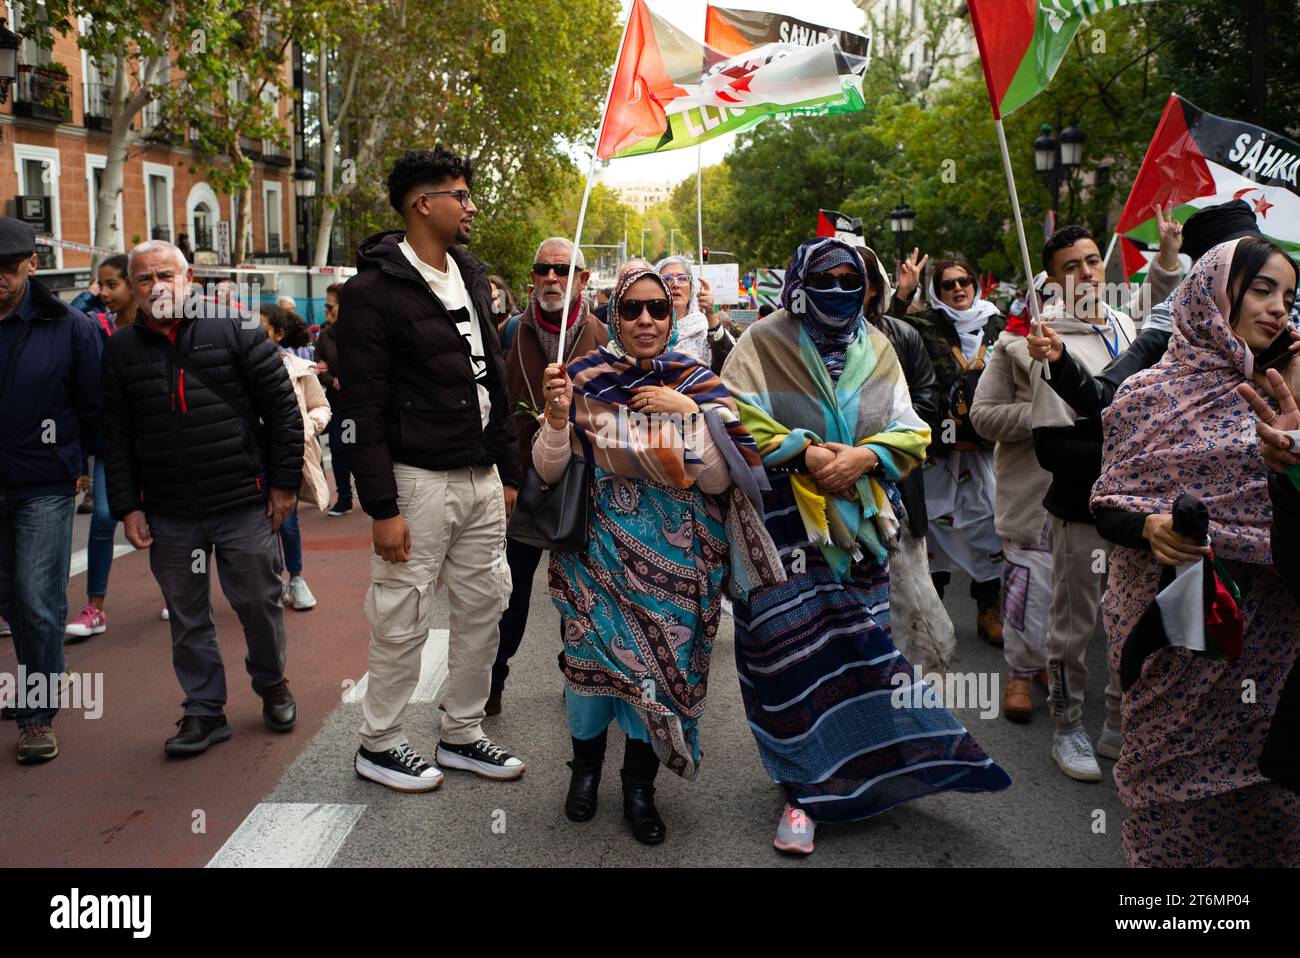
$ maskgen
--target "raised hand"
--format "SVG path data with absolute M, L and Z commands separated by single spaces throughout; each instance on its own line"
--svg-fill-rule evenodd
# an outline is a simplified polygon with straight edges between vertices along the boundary
M 921 274 L 929 258 L 927 253 L 918 263 L 919 248 L 914 248 L 910 256 L 905 260 L 900 261 L 897 272 L 895 285 L 897 294 L 900 300 L 907 301 L 919 285 Z
M 1172 210 L 1175 205 L 1171 202 L 1162 207 L 1156 206 L 1156 217 L 1159 236 L 1159 250 L 1157 260 L 1162 269 L 1171 272 L 1178 268 L 1178 255 L 1181 249 L 1183 224 L 1172 217 Z

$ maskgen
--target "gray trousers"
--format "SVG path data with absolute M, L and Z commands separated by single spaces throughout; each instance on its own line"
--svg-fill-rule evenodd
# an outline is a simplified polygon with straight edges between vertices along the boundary
M 247 647 L 245 663 L 256 693 L 282 680 L 285 661 L 285 632 L 282 601 L 282 566 L 278 540 L 263 506 L 246 506 L 220 516 L 195 518 L 153 515 L 147 517 L 153 540 L 150 550 L 150 567 L 169 608 L 174 670 L 185 694 L 183 709 L 186 715 L 215 716 L 223 713 L 227 697 L 224 668 L 212 612 L 209 577 L 215 546 L 215 561 L 222 592 L 236 612 L 243 628 Z
M 1047 664 L 1049 679 L 1049 709 L 1061 733 L 1082 726 L 1084 697 L 1088 674 L 1085 657 L 1100 620 L 1102 598 L 1106 582 L 1105 569 L 1111 547 L 1091 523 L 1069 522 L 1049 514 L 1049 539 L 1052 556 L 1053 592 L 1049 614 L 1050 623 L 1047 647 Z M 1118 676 L 1108 668 L 1108 681 L 1106 687 L 1107 721 L 1115 731 L 1120 729 L 1121 688 Z

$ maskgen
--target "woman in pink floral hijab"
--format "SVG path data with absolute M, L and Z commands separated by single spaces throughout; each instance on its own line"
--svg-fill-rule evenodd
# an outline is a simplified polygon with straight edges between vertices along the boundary
M 1244 620 L 1245 652 L 1233 663 L 1170 646 L 1149 655 L 1123 703 L 1123 749 L 1114 771 L 1121 798 L 1131 813 L 1124 826 L 1123 845 L 1130 866 L 1300 865 L 1300 796 L 1261 775 L 1257 763 L 1283 685 L 1300 648 L 1300 610 L 1274 569 L 1270 543 L 1272 512 L 1253 411 L 1236 390 L 1243 383 L 1267 381 L 1255 374 L 1255 359 L 1282 330 L 1295 295 L 1296 265 L 1280 249 L 1264 240 L 1248 238 L 1221 244 L 1204 255 L 1174 294 L 1172 337 L 1162 361 L 1125 381 L 1104 416 L 1103 468 L 1091 500 L 1101 533 L 1119 545 L 1112 551 L 1103 614 L 1112 665 L 1118 670 L 1124 644 L 1158 591 L 1161 568 L 1198 559 L 1204 547 L 1171 531 L 1173 501 L 1185 493 L 1201 498 L 1209 511 L 1212 550 L 1242 592 L 1238 604 Z

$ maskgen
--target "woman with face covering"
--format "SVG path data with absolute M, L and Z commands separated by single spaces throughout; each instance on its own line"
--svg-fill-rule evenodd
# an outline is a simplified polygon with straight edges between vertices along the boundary
M 575 822 L 593 817 L 609 726 L 615 719 L 626 735 L 622 773 L 624 813 L 638 842 L 657 845 L 667 833 L 654 802 L 654 781 L 660 764 L 688 779 L 696 778 L 701 758 L 698 725 L 704 706 L 710 658 L 719 623 L 724 581 L 730 578 L 733 588 L 783 581 L 780 560 L 761 520 L 763 474 L 755 442 L 740 424 L 735 403 L 718 378 L 692 358 L 671 350 L 674 323 L 668 288 L 655 270 L 633 267 L 622 272 L 610 301 L 609 342 L 565 367 L 554 363 L 545 370 L 545 422 L 533 444 L 533 463 L 544 482 L 558 481 L 575 454 L 593 466 L 586 548 L 550 556 L 550 590 L 561 617 L 567 710 L 574 755 L 565 815 Z
M 677 340 L 675 349 L 718 372 L 734 345 L 734 339 L 722 323 L 714 305 L 711 291 L 706 288 L 693 265 L 683 257 L 671 256 L 655 264 L 655 269 L 664 280 L 671 294 Z
M 1300 794 L 1267 778 L 1259 764 L 1286 678 L 1300 650 L 1300 606 L 1277 571 L 1270 536 L 1273 519 L 1267 473 L 1244 387 L 1254 387 L 1261 423 L 1279 418 L 1272 387 L 1255 360 L 1286 326 L 1296 289 L 1296 264 L 1266 239 L 1245 238 L 1221 244 L 1204 255 L 1172 296 L 1172 338 L 1159 363 L 1127 379 L 1104 414 L 1103 468 L 1090 500 L 1101 534 L 1114 542 L 1102 612 L 1112 666 L 1120 671 L 1124 650 L 1160 589 L 1162 567 L 1189 565 L 1211 554 L 1241 616 L 1241 645 L 1209 643 L 1203 653 L 1173 643 L 1149 652 L 1122 700 L 1122 751 L 1113 772 L 1120 796 L 1130 813 L 1122 829 L 1125 855 L 1132 866 L 1300 866 Z M 1200 498 L 1209 513 L 1209 543 L 1195 542 L 1173 530 L 1173 505 L 1185 493 Z M 1179 638 L 1175 616 L 1162 598 L 1163 630 L 1172 642 Z M 1293 387 L 1300 362 L 1281 363 Z M 1207 638 L 1224 634 L 1206 623 Z
M 781 309 L 749 328 L 729 358 L 723 380 L 739 403 L 742 421 L 757 442 L 772 488 L 764 497 L 765 522 L 785 564 L 788 582 L 755 590 L 735 604 L 736 660 L 747 717 L 767 772 L 785 791 L 786 804 L 774 844 L 782 852 L 811 853 L 816 823 L 860 820 L 922 795 L 944 790 L 997 791 L 1011 784 L 1005 772 L 989 758 L 895 648 L 890 634 L 890 554 L 897 549 L 901 506 L 897 483 L 922 461 L 931 430 L 914 412 L 902 369 L 886 336 L 865 322 L 863 304 L 865 265 L 856 250 L 832 238 L 803 243 L 787 269 Z
M 994 444 L 978 434 L 970 422 L 970 411 L 979 377 L 1006 323 L 994 305 L 982 299 L 975 269 L 962 259 L 942 259 L 935 264 L 928 289 L 929 309 L 903 317 L 921 333 L 934 368 L 940 395 L 939 421 L 942 426 L 933 440 L 923 472 L 929 521 L 928 545 L 933 556 L 930 567 L 941 597 L 954 569 L 962 569 L 971 579 L 971 594 L 977 605 L 977 634 L 994 645 L 1002 645 L 1001 589 L 1002 545 L 994 524 Z

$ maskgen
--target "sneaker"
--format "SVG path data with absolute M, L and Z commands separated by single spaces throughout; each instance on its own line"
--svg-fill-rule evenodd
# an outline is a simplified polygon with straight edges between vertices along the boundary
M 74 620 L 65 627 L 65 635 L 83 640 L 91 636 L 101 634 L 106 631 L 106 614 L 92 604 L 88 603 Z
M 309 589 L 304 579 L 300 575 L 292 577 L 287 586 L 288 601 L 295 610 L 304 611 L 312 609 L 318 602 Z
M 4 620 L 0 618 L 0 637 L 8 636 L 12 635 L 12 627 Z
M 1120 730 L 1111 726 L 1107 720 L 1095 747 L 1096 754 L 1112 760 L 1117 760 L 1120 756 L 1122 745 L 1122 735 Z
M 511 755 L 503 748 L 494 744 L 484 736 L 474 743 L 453 745 L 440 740 L 435 758 L 440 766 L 470 771 L 483 777 L 498 780 L 512 780 L 521 777 L 525 771 L 525 765 L 521 760 Z
M 803 811 L 787 804 L 783 812 L 774 841 L 774 847 L 780 851 L 793 854 L 807 855 L 812 853 L 814 849 L 815 822 Z
M 170 619 L 169 609 L 164 605 L 161 611 L 160 616 L 160 620 L 165 621 L 169 621 Z
M 340 517 L 349 514 L 353 509 L 351 501 L 345 502 L 339 501 L 327 511 L 327 516 L 334 517 Z
M 1052 755 L 1060 768 L 1068 777 L 1083 782 L 1101 782 L 1102 776 L 1091 743 L 1085 731 L 1080 727 L 1067 732 L 1058 732 L 1054 735 Z
M 175 756 L 197 754 L 205 751 L 213 744 L 228 740 L 232 736 L 232 731 L 224 715 L 210 716 L 185 715 L 177 723 L 178 733 L 165 741 L 164 748 L 166 754 Z
M 51 760 L 58 755 L 57 739 L 50 725 L 27 725 L 19 727 L 19 743 L 17 751 L 17 760 L 21 763 L 38 763 Z
M 373 752 L 363 746 L 358 748 L 354 764 L 356 773 L 359 777 L 379 783 L 392 790 L 407 793 L 422 793 L 437 789 L 443 781 L 443 774 L 437 767 L 427 764 L 406 742 L 384 752 Z

